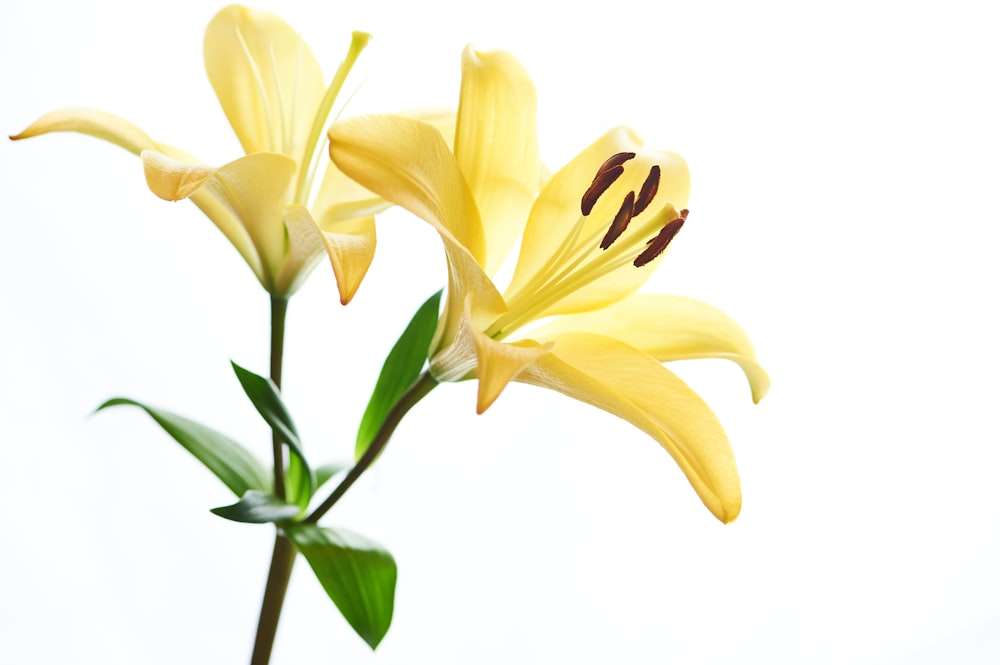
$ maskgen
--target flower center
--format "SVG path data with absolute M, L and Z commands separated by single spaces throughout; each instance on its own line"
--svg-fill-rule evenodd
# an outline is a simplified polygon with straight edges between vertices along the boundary
M 683 225 L 688 215 L 687 208 L 678 212 L 669 202 L 652 217 L 641 222 L 626 235 L 630 222 L 646 210 L 655 198 L 658 189 L 661 169 L 657 164 L 652 166 L 637 194 L 632 190 L 625 196 L 619 209 L 610 222 L 589 233 L 583 233 L 595 205 L 624 172 L 626 163 L 635 157 L 635 152 L 621 152 L 611 156 L 599 167 L 593 181 L 581 198 L 581 216 L 557 249 L 536 274 L 521 288 L 507 300 L 508 311 L 487 329 L 486 334 L 496 339 L 501 339 L 528 322 L 540 316 L 558 302 L 587 285 L 631 263 L 634 268 L 641 268 L 662 254 Z

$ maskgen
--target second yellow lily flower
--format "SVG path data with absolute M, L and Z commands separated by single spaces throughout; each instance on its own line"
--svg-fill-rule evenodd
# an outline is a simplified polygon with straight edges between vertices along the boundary
M 376 242 L 373 214 L 389 205 L 346 178 L 330 165 L 314 198 L 311 194 L 314 179 L 328 161 L 319 149 L 330 111 L 347 75 L 371 36 L 355 31 L 347 54 L 328 87 L 312 51 L 289 25 L 273 14 L 232 4 L 219 12 L 206 27 L 204 57 L 208 77 L 246 155 L 219 167 L 204 164 L 188 153 L 152 139 L 137 126 L 113 114 L 93 109 L 64 109 L 47 114 L 12 139 L 24 139 L 52 132 L 71 131 L 102 138 L 142 157 L 147 183 L 155 194 L 170 201 L 190 198 L 234 245 L 266 290 L 282 298 L 294 293 L 326 248 L 336 275 L 341 301 L 346 304 L 354 295 L 371 262 Z

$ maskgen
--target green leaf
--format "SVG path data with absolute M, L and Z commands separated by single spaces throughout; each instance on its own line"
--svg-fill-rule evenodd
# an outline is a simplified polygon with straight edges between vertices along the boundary
M 299 436 L 291 417 L 281 398 L 279 390 L 272 380 L 256 374 L 232 362 L 233 368 L 245 392 L 259 413 L 283 442 L 288 445 L 291 453 L 286 477 L 289 497 L 303 509 L 307 507 L 314 490 L 315 483 L 313 474 L 305 458 Z
M 374 650 L 388 631 L 392 619 L 397 571 L 396 565 L 390 554 L 377 544 L 360 535 L 347 530 L 321 527 L 310 524 L 294 524 L 283 529 L 285 533 L 307 560 L 323 587 L 350 625 Z
M 371 444 L 393 406 L 418 377 L 427 358 L 427 353 L 438 322 L 441 291 L 437 291 L 419 308 L 386 358 L 370 400 L 360 423 L 356 441 L 355 460 L 360 459 Z
M 128 398 L 112 398 L 97 407 L 96 412 L 117 405 L 129 405 L 141 408 L 161 426 L 170 436 L 199 460 L 229 488 L 238 497 L 242 496 L 249 490 L 271 490 L 271 481 L 269 475 L 257 458 L 241 445 L 224 435 L 199 423 L 165 410 L 154 408 Z
M 286 486 L 288 498 L 299 506 L 302 510 L 306 509 L 315 490 L 316 485 L 313 473 L 304 459 L 293 450 L 288 462 L 286 473 Z
M 270 493 L 257 490 L 248 490 L 236 504 L 211 509 L 212 513 L 229 520 L 247 523 L 263 523 L 284 521 L 294 518 L 302 512 L 299 506 L 284 501 Z
M 272 380 L 256 374 L 242 367 L 231 361 L 232 366 L 244 390 L 260 414 L 279 436 L 279 437 L 301 456 L 301 445 L 298 434 L 290 415 L 281 398 L 279 390 Z

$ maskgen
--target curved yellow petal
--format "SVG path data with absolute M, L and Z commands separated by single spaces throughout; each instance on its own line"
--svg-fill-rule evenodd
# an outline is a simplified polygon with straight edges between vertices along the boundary
M 551 341 L 541 346 L 528 340 L 514 343 L 498 342 L 477 331 L 474 336 L 476 351 L 479 383 L 477 401 L 477 413 L 482 414 L 492 404 L 511 381 L 516 379 L 526 368 L 551 351 L 554 345 Z
M 328 159 L 322 183 L 312 207 L 321 218 L 331 213 L 338 219 L 350 219 L 369 215 L 385 209 L 390 206 L 385 201 L 347 176 Z
M 151 191 L 162 199 L 170 201 L 178 201 L 187 198 L 217 172 L 219 168 L 205 164 L 192 164 L 179 161 L 169 156 L 154 150 L 141 152 L 142 161 L 148 185 Z
M 654 357 L 661 362 L 702 358 L 720 358 L 736 362 L 744 372 L 750 385 L 753 401 L 758 403 L 766 394 L 771 383 L 766 371 L 758 364 L 750 338 L 733 319 L 719 309 L 697 300 L 681 296 L 660 294 L 636 294 L 600 310 L 561 316 L 530 332 L 530 337 L 537 340 L 552 339 L 569 332 L 588 332 L 615 338 Z
M 328 219 L 349 220 L 376 214 L 388 208 L 390 204 L 345 175 L 332 161 L 327 160 L 324 177 L 312 207 L 321 218 Z M 449 148 L 453 145 L 456 125 L 456 115 L 454 111 L 437 109 L 422 109 L 418 110 L 405 111 L 400 114 L 432 125 L 439 131 Z
M 374 217 L 370 216 L 352 219 L 338 219 L 330 215 L 321 218 L 316 227 L 330 260 L 336 278 L 341 303 L 345 305 L 351 301 L 360 285 L 372 262 L 376 247 L 376 229 Z
M 276 281 L 288 253 L 287 234 L 284 221 L 285 195 L 295 171 L 295 161 L 276 153 L 258 153 L 246 156 L 218 168 L 200 164 L 182 163 L 154 150 L 141 153 L 148 186 L 155 194 L 167 200 L 192 199 L 238 249 L 268 291 L 275 293 Z
M 477 413 L 482 414 L 499 396 L 509 383 L 513 380 L 529 365 L 552 349 L 553 343 L 542 344 L 529 340 L 525 340 L 511 344 L 498 342 L 473 327 L 473 301 L 470 295 L 466 297 L 458 332 L 453 342 L 430 360 L 430 371 L 437 381 L 459 381 L 478 377 Z
M 523 370 L 516 380 L 552 389 L 621 417 L 656 439 L 674 458 L 705 505 L 720 520 L 727 524 L 738 516 L 741 506 L 741 490 L 734 455 L 720 423 L 704 401 L 677 377 L 651 357 L 621 342 L 604 336 L 578 333 L 559 336 L 551 352 L 542 356 Z
M 543 189 L 531 210 L 514 275 L 506 295 L 509 300 L 542 269 L 577 225 L 581 223 L 578 238 L 588 240 L 592 259 L 600 256 L 599 243 L 629 192 L 639 192 L 653 165 L 658 165 L 661 170 L 658 192 L 652 204 L 632 221 L 627 230 L 607 251 L 611 252 L 632 245 L 636 257 L 645 246 L 645 241 L 654 236 L 659 229 L 643 231 L 643 222 L 651 221 L 670 204 L 679 210 L 687 205 L 690 179 L 686 163 L 677 153 L 645 149 L 640 138 L 632 129 L 621 127 L 605 134 L 552 176 Z M 576 290 L 547 310 L 544 315 L 590 310 L 620 300 L 638 289 L 652 274 L 657 260 L 639 269 L 626 260 L 617 270 Z M 634 152 L 637 156 L 624 164 L 624 173 L 598 200 L 589 215 L 584 218 L 581 212 L 581 198 L 590 186 L 599 168 L 607 158 L 619 152 Z
M 325 89 L 321 68 L 310 49 L 290 26 L 274 14 L 231 4 L 219 12 L 207 26 L 204 42 L 204 58 L 208 76 L 226 115 L 247 154 L 263 151 L 278 152 L 297 159 L 301 155 Z
M 358 117 L 336 122 L 329 131 L 331 157 L 335 165 L 359 184 L 387 200 L 404 208 L 438 228 L 447 232 L 481 262 L 485 254 L 485 243 L 482 226 L 476 204 L 453 155 L 436 129 L 428 124 L 403 116 L 383 114 Z
M 453 109 L 431 108 L 403 110 L 400 115 L 424 122 L 433 126 L 441 135 L 450 150 L 454 151 L 457 122 L 457 112 Z
M 438 349 L 451 343 L 457 333 L 466 294 L 473 294 L 476 305 L 474 326 L 484 328 L 490 316 L 498 316 L 506 309 L 503 300 L 481 267 L 485 249 L 482 228 L 474 201 L 455 160 L 438 131 L 428 124 L 401 116 L 374 115 L 355 118 L 335 123 L 329 132 L 331 159 L 345 174 L 381 197 L 408 210 L 433 226 L 442 238 L 449 266 L 448 297 L 433 348 Z
M 10 136 L 10 140 L 19 140 L 53 132 L 74 132 L 92 136 L 110 142 L 138 155 L 145 149 L 159 149 L 159 145 L 134 124 L 116 115 L 96 109 L 86 108 L 69 108 L 54 111 L 46 114 L 37 120 L 19 134 Z
M 494 274 L 522 233 L 530 210 L 538 191 L 540 176 L 536 122 L 536 95 L 533 83 L 521 64 L 509 53 L 502 51 L 478 52 L 467 46 L 462 57 L 462 81 L 454 148 L 454 154 L 476 201 L 486 236 L 487 254 L 484 268 L 489 275 Z
M 316 230 L 317 226 L 310 212 L 303 205 L 289 205 L 285 210 L 284 221 L 288 239 L 288 252 L 281 267 L 281 271 L 275 278 L 275 292 L 289 295 L 295 292 L 314 268 L 324 249 L 324 243 Z

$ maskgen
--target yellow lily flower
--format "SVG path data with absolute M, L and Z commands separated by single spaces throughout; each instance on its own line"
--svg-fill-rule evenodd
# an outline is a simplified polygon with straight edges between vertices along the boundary
M 92 109 L 64 109 L 47 114 L 12 139 L 17 140 L 57 131 L 74 131 L 107 140 L 141 157 L 149 189 L 162 198 L 173 201 L 189 197 L 216 225 L 241 254 L 265 289 L 279 297 L 295 292 L 325 249 L 331 260 L 343 304 L 351 300 L 370 264 L 376 243 L 373 215 L 389 205 L 349 180 L 317 153 L 331 108 L 353 64 L 371 36 L 355 31 L 345 58 L 329 86 L 325 85 L 319 64 L 310 49 L 287 23 L 271 13 L 232 5 L 221 10 L 206 27 L 204 57 L 208 78 L 247 155 L 220 167 L 205 164 L 185 152 L 156 141 L 132 123 L 110 113 Z M 320 163 L 329 165 L 312 205 L 307 207 Z M 438 120 L 447 125 L 447 116 Z
M 755 402 L 765 395 L 770 381 L 756 361 L 750 340 L 734 321 L 713 306 L 679 296 L 634 294 L 650 275 L 687 216 L 689 177 L 685 161 L 677 154 L 644 148 L 638 136 L 626 127 L 613 130 L 593 143 L 537 190 L 539 168 L 535 124 L 535 93 L 530 79 L 516 59 L 504 52 L 478 53 L 468 48 L 463 55 L 462 84 L 454 154 L 432 127 L 412 119 L 383 114 L 336 122 L 330 130 L 331 156 L 341 170 L 362 185 L 430 223 L 443 239 L 449 270 L 447 298 L 429 354 L 431 375 L 443 382 L 478 377 L 478 412 L 486 410 L 511 380 L 547 387 L 621 417 L 651 435 L 672 455 L 710 511 L 724 523 L 735 519 L 741 508 L 741 490 L 733 453 L 720 423 L 700 397 L 660 362 L 696 358 L 724 358 L 737 362 L 748 377 Z M 502 295 L 491 278 L 520 235 L 522 242 L 511 282 Z

